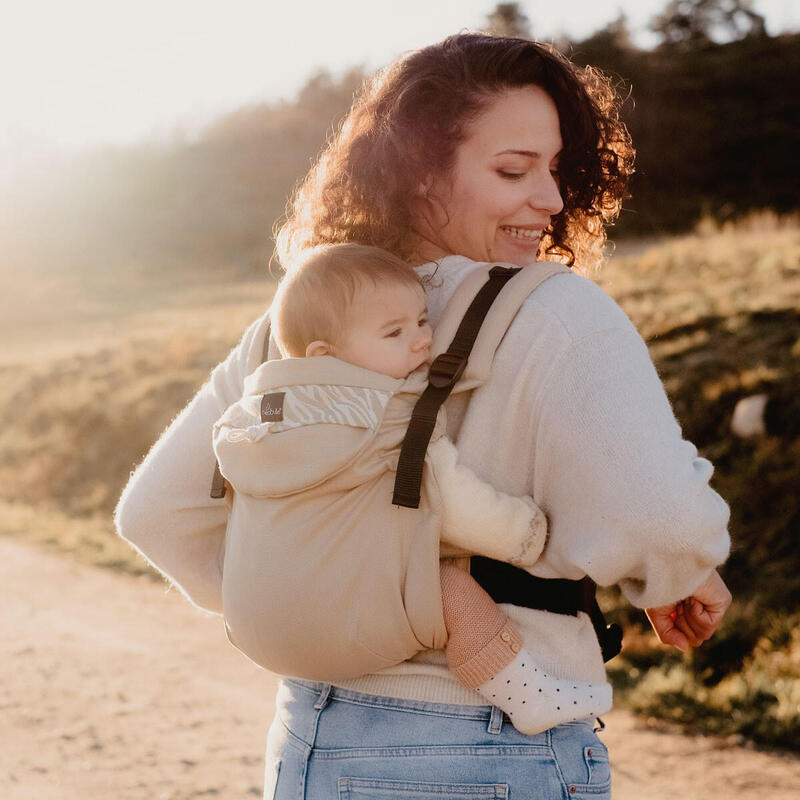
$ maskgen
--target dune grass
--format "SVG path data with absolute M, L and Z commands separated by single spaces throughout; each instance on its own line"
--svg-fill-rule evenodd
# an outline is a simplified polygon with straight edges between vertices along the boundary
M 18 537 L 67 552 L 82 562 L 158 577 L 115 533 L 111 517 L 116 501 L 133 468 L 169 422 L 237 342 L 245 328 L 267 308 L 275 285 L 268 281 L 231 281 L 226 274 L 211 280 L 185 274 L 178 280 L 146 281 L 125 280 L 114 290 L 108 276 L 87 284 L 83 275 L 71 281 L 64 276 L 41 277 L 41 285 L 24 284 L 24 296 L 12 297 L 12 282 L 2 287 L 8 313 L 0 314 L 0 335 L 7 344 L 0 355 L 0 412 L 5 423 L 0 434 L 0 534 Z

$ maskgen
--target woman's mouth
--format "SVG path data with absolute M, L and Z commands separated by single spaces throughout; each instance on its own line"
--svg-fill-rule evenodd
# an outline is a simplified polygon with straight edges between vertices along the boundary
M 513 226 L 501 225 L 499 229 L 519 243 L 525 246 L 538 246 L 541 239 L 542 229 L 525 228 Z

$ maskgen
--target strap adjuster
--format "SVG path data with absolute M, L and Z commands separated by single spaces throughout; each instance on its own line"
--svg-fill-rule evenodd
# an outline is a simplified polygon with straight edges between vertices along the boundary
M 456 383 L 463 373 L 467 364 L 467 358 L 458 356 L 448 352 L 444 352 L 435 358 L 431 365 L 429 372 L 428 379 L 429 384 L 437 388 L 447 388 L 451 387 Z

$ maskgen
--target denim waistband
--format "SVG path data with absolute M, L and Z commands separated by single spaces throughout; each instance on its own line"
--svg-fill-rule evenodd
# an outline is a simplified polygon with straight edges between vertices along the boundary
M 417 711 L 421 713 L 436 714 L 448 717 L 482 721 L 488 721 L 499 710 L 490 705 L 475 706 L 456 704 L 451 704 L 367 694 L 335 686 L 335 685 L 295 678 L 283 678 L 282 683 L 305 690 L 322 699 L 322 705 L 334 700 L 389 710 L 395 709 L 407 711 Z

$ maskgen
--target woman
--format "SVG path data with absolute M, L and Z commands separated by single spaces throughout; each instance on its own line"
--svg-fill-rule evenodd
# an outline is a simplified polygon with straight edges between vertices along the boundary
M 603 78 L 530 41 L 463 34 L 401 58 L 367 84 L 341 129 L 297 193 L 291 215 L 278 238 L 278 251 L 285 265 L 302 249 L 326 242 L 353 241 L 385 247 L 436 277 L 427 298 L 433 325 L 456 286 L 480 261 L 501 261 L 525 267 L 545 256 L 591 268 L 602 250 L 604 225 L 618 212 L 632 166 L 632 150 L 611 89 Z M 448 405 L 448 432 L 457 442 L 462 462 L 504 492 L 533 495 L 551 519 L 548 544 L 533 573 L 542 578 L 580 579 L 587 575 L 601 585 L 619 584 L 629 600 L 647 611 L 661 640 L 685 649 L 710 637 L 731 599 L 715 568 L 728 555 L 727 506 L 707 485 L 712 468 L 681 435 L 644 344 L 623 312 L 593 283 L 571 272 L 551 278 L 526 301 L 497 351 L 490 380 L 465 404 L 454 398 Z M 449 675 L 442 652 L 427 652 L 384 672 L 330 685 L 283 679 L 268 744 L 266 797 L 519 797 L 610 797 L 609 756 L 587 719 L 525 737 Z M 209 431 L 223 410 L 240 396 L 244 379 L 260 361 L 267 319 L 259 319 L 149 454 L 124 492 L 116 517 L 120 532 L 202 607 L 219 612 L 226 509 L 223 501 L 208 500 L 208 478 L 214 466 Z M 594 682 L 606 681 L 601 652 L 588 616 L 504 605 L 536 659 L 557 677 Z

